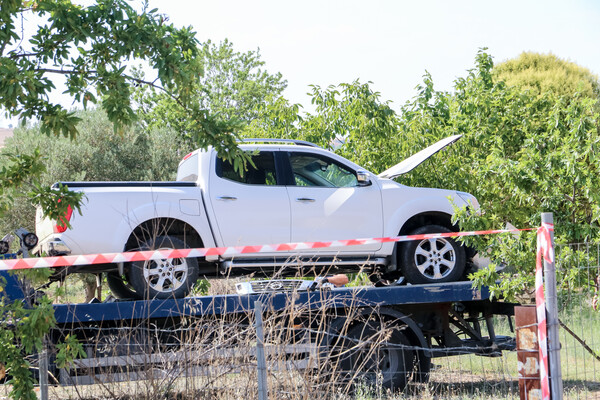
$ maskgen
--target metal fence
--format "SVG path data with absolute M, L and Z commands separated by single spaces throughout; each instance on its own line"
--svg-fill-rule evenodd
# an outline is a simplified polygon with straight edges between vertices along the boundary
M 560 332 L 562 371 L 565 398 L 584 399 L 600 399 L 600 313 L 594 300 L 598 295 L 598 285 L 600 274 L 600 244 L 581 243 L 557 247 L 557 273 L 559 288 L 559 317 L 561 324 Z

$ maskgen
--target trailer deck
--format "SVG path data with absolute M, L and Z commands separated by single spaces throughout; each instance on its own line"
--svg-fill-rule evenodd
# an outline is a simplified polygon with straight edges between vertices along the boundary
M 488 287 L 473 288 L 471 282 L 456 282 L 440 284 L 379 287 L 356 287 L 314 291 L 295 292 L 292 299 L 289 292 L 278 292 L 242 295 L 234 294 L 229 295 L 190 297 L 179 299 L 120 301 L 105 303 L 77 304 L 54 304 L 56 322 L 59 326 L 67 324 L 167 318 L 196 317 L 253 312 L 255 301 L 260 301 L 269 312 L 276 312 L 285 310 L 293 300 L 296 304 L 303 304 L 306 309 L 320 309 L 325 305 L 329 308 L 345 308 L 350 306 L 373 307 L 386 307 L 391 306 L 484 301 L 489 298 L 490 293 Z

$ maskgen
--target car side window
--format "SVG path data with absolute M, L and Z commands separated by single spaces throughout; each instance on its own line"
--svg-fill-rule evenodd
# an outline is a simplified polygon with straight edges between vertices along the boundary
M 216 172 L 219 177 L 244 184 L 259 185 L 277 185 L 277 177 L 273 152 L 261 152 L 250 157 L 254 165 L 247 163 L 247 170 L 240 175 L 240 172 L 234 170 L 234 166 L 229 160 L 217 159 Z
M 316 154 L 297 152 L 289 152 L 288 155 L 292 170 L 296 186 L 317 187 L 352 187 L 357 186 L 357 179 L 355 173 L 345 166 L 330 158 Z

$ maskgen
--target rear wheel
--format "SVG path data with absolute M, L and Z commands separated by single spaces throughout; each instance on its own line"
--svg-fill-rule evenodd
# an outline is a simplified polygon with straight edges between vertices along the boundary
M 451 282 L 461 280 L 466 267 L 466 259 L 464 247 L 451 238 L 430 238 L 432 239 L 416 240 L 406 242 L 402 245 L 401 254 L 401 263 L 404 274 L 408 282 L 415 284 Z M 433 233 L 446 233 L 452 231 L 442 226 L 436 225 L 428 225 L 417 229 L 409 234 L 414 235 Z
M 364 385 L 368 387 L 383 387 L 392 391 L 400 391 L 405 388 L 415 368 L 415 353 L 400 327 L 390 327 L 391 332 L 382 332 L 381 326 L 372 321 L 360 323 L 349 329 L 347 334 L 340 342 L 338 358 L 339 363 L 338 367 L 343 381 L 351 385 L 351 388 L 355 390 L 357 386 Z
M 131 284 L 138 295 L 142 298 L 181 298 L 187 295 L 198 278 L 198 264 L 196 258 L 175 258 L 173 259 L 164 259 L 132 262 L 130 266 L 129 276 Z M 187 247 L 183 241 L 175 237 L 169 236 L 160 236 L 155 239 L 151 239 L 140 246 L 140 250 L 158 250 L 181 249 Z

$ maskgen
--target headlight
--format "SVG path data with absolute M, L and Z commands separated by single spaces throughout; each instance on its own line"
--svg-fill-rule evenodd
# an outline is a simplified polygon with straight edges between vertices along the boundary
M 475 210 L 478 210 L 480 207 L 478 200 L 472 195 L 468 193 L 464 192 L 461 192 L 457 191 L 457 195 L 471 207 Z

